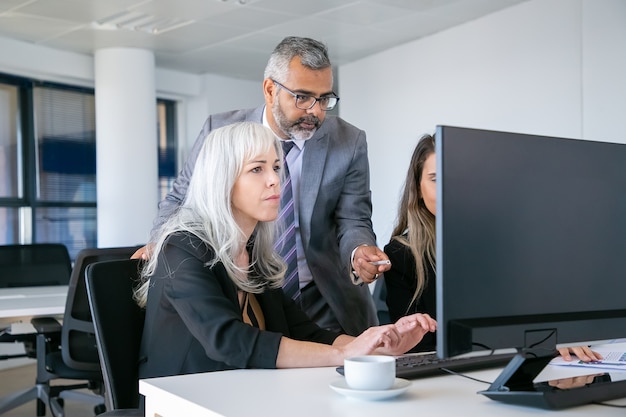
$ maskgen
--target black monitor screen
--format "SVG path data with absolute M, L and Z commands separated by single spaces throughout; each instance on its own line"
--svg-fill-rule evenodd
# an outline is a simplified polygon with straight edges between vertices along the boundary
M 626 145 L 613 143 L 440 126 L 436 134 L 437 174 L 437 316 L 439 327 L 437 338 L 438 356 L 448 357 L 478 349 L 530 348 L 547 341 L 563 344 L 626 337 Z

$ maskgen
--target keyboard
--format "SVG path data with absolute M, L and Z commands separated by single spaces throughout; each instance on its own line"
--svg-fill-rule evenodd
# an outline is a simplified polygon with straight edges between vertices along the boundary
M 398 378 L 413 379 L 444 374 L 448 374 L 442 368 L 461 373 L 477 370 L 506 366 L 516 353 L 504 353 L 476 356 L 439 359 L 435 353 L 429 353 L 427 354 L 410 354 L 401 356 L 396 359 L 396 375 Z
M 414 379 L 445 374 L 448 374 L 443 368 L 459 373 L 505 366 L 513 357 L 515 353 L 511 352 L 486 355 L 441 359 L 437 357 L 436 353 L 414 354 L 407 354 L 396 358 L 396 377 L 407 379 Z M 343 366 L 337 367 L 337 372 L 343 375 Z

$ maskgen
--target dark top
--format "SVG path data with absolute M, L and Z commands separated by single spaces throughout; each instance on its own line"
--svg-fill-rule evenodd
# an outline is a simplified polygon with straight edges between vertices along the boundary
M 391 261 L 391 269 L 383 274 L 387 291 L 386 300 L 390 318 L 392 323 L 404 316 L 415 313 L 426 313 L 436 319 L 436 297 L 435 272 L 431 266 L 427 263 L 425 287 L 420 297 L 407 310 L 416 288 L 416 269 L 415 260 L 409 248 L 393 238 L 383 249 Z M 436 351 L 436 333 L 428 332 L 420 343 L 413 348 L 410 352 Z
M 183 233 L 170 236 L 159 256 L 158 266 L 151 280 L 146 309 L 146 318 L 141 347 L 139 377 L 143 378 L 241 368 L 275 368 L 280 340 L 283 335 L 294 339 L 314 341 L 331 345 L 338 334 L 320 328 L 303 313 L 293 301 L 284 295 L 282 289 L 268 289 L 261 294 L 255 294 L 263 312 L 266 327 L 265 331 L 244 323 L 235 285 L 228 276 L 221 262 L 210 268 L 205 266 L 214 256 L 214 251 L 195 236 Z

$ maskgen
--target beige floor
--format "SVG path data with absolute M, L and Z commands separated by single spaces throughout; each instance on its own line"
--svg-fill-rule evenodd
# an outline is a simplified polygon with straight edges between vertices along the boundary
M 35 379 L 35 365 L 26 365 L 19 367 L 1 370 L 0 373 L 0 398 L 33 386 Z M 66 417 L 83 417 L 94 416 L 93 406 L 71 400 L 65 400 L 65 413 Z M 36 416 L 36 402 L 32 401 L 7 412 L 1 415 L 3 417 L 32 417 Z M 54 385 L 60 384 L 68 382 L 59 380 L 59 382 L 54 381 Z M 46 416 L 51 416 L 50 410 L 46 407 Z

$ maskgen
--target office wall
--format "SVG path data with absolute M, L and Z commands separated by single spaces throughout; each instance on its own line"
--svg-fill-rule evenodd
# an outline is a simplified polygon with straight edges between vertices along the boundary
M 339 68 L 341 102 L 339 111 L 341 116 L 367 132 L 372 181 L 374 227 L 381 246 L 388 242 L 395 218 L 402 185 L 413 148 L 422 133 L 433 133 L 436 125 L 440 124 L 626 143 L 626 41 L 626 2 L 619 0 L 532 0 L 415 42 L 403 45 Z
M 259 74 L 259 81 L 246 81 L 210 74 L 206 74 L 199 77 L 202 83 L 201 91 L 196 97 L 188 99 L 180 105 L 186 107 L 186 117 L 184 124 L 188 130 L 184 136 L 186 140 L 183 144 L 182 140 L 180 145 L 184 147 L 181 152 L 184 157 L 195 140 L 208 115 L 224 111 L 258 106 L 264 102 L 261 82 L 263 74 Z

